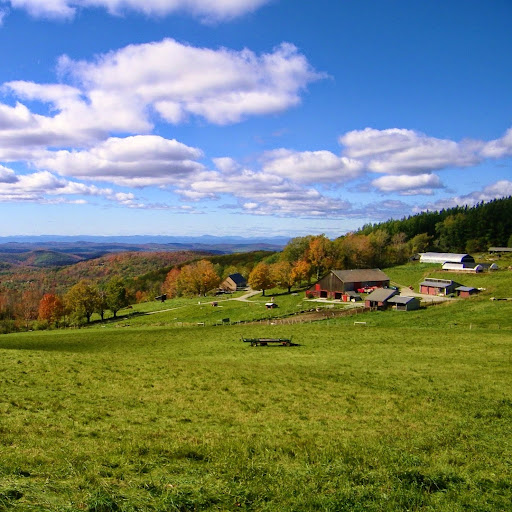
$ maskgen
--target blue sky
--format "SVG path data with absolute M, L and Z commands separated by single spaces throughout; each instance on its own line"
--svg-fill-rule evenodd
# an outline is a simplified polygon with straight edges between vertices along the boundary
M 0 0 L 0 235 L 68 234 L 115 235 L 296 235 L 324 233 L 333 238 L 368 223 L 420 212 L 512 195 L 512 30 L 512 3 L 508 0 L 481 1 L 237 0 Z

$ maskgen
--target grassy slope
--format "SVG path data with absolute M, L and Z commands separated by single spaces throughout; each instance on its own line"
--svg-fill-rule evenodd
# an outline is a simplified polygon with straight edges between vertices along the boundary
M 511 302 L 489 302 L 488 291 L 480 297 L 407 313 L 391 311 L 364 315 L 368 327 L 355 326 L 351 317 L 304 325 L 279 326 L 263 325 L 182 328 L 149 326 L 156 321 L 173 323 L 176 313 L 170 312 L 130 319 L 131 328 L 101 328 L 11 335 L 0 337 L 0 510 L 72 511 L 273 510 L 391 511 L 402 510 L 482 511 L 508 510 L 512 497 L 512 335 Z M 242 331 L 245 336 L 293 336 L 298 347 L 250 347 L 238 340 Z M 180 301 L 189 321 L 209 315 L 225 315 L 227 310 Z M 259 304 L 231 303 L 228 316 L 267 314 L 258 296 Z M 509 272 L 494 274 L 491 293 L 508 289 Z M 274 297 L 283 310 L 296 308 L 301 296 Z M 492 277 L 468 276 L 464 284 Z M 396 269 L 394 277 L 420 269 Z M 470 314 L 478 317 L 469 329 Z

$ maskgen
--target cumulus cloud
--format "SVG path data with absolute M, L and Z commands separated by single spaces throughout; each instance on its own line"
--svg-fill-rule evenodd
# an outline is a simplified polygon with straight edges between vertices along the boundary
M 250 115 L 260 115 L 278 112 L 296 105 L 300 102 L 300 92 L 312 81 L 319 79 L 322 75 L 314 71 L 304 56 L 291 44 L 283 43 L 272 52 L 259 56 L 249 50 L 235 51 L 224 48 L 215 50 L 184 45 L 172 39 L 166 39 L 159 42 L 128 46 L 118 51 L 101 56 L 95 62 L 73 61 L 65 56 L 59 60 L 60 73 L 69 74 L 84 87 L 92 103 L 96 101 L 105 103 L 113 97 L 123 100 L 124 108 L 128 108 L 135 102 L 140 116 L 149 106 L 168 122 L 178 123 L 190 116 L 198 116 L 218 125 L 237 122 Z
M 372 181 L 372 185 L 382 192 L 397 192 L 402 195 L 419 195 L 417 194 L 431 195 L 434 189 L 444 188 L 439 177 L 433 174 L 421 174 L 413 176 L 405 175 L 392 175 L 379 178 Z
M 0 166 L 0 202 L 17 202 L 22 201 L 46 203 L 66 202 L 70 201 L 66 196 L 91 196 L 102 197 L 115 202 L 121 202 L 119 197 L 109 188 L 104 189 L 96 186 L 71 181 L 58 177 L 47 171 L 35 172 L 28 174 L 24 174 L 16 175 L 15 172 L 7 168 Z M 75 203 L 84 203 L 85 199 L 78 199 L 71 202 Z
M 355 178 L 359 176 L 363 168 L 363 164 L 359 161 L 345 157 L 339 157 L 328 151 L 312 151 L 298 152 L 282 149 L 266 153 L 263 170 L 292 180 L 301 183 L 326 183 L 339 184 Z
M 351 131 L 340 137 L 340 141 L 345 147 L 345 153 L 348 157 L 363 159 L 368 170 L 373 172 L 391 174 L 402 174 L 411 175 L 428 173 L 432 171 L 453 167 L 465 167 L 477 164 L 482 160 L 478 153 L 483 143 L 473 141 L 460 143 L 445 139 L 434 138 L 412 130 L 394 128 L 382 130 L 367 128 L 363 130 Z
M 341 199 L 333 198 L 324 195 L 314 188 L 306 188 L 281 176 L 264 171 L 255 171 L 241 167 L 234 159 L 223 158 L 216 159 L 217 169 L 212 171 L 206 171 L 196 176 L 191 181 L 183 182 L 178 191 L 184 198 L 197 201 L 203 199 L 217 199 L 224 195 L 231 195 L 236 197 L 238 201 L 238 208 L 247 213 L 258 215 L 295 216 L 306 217 L 319 217 L 327 215 L 333 218 L 342 216 L 346 210 L 350 208 L 349 203 Z
M 512 156 L 512 128 L 509 128 L 505 134 L 502 138 L 491 141 L 484 145 L 481 153 L 484 157 L 491 158 L 500 158 Z
M 2 91 L 15 97 L 15 106 L 0 102 L 0 160 L 7 161 L 19 158 L 32 159 L 35 151 L 48 147 L 55 148 L 86 147 L 105 139 L 112 133 L 125 135 L 150 133 L 157 118 L 170 123 L 184 122 L 191 117 L 199 117 L 215 124 L 235 123 L 253 115 L 263 115 L 282 111 L 300 103 L 302 90 L 312 81 L 321 78 L 293 45 L 284 43 L 269 53 L 257 55 L 249 50 L 235 51 L 224 48 L 215 50 L 182 44 L 169 38 L 159 42 L 129 46 L 97 57 L 95 61 L 74 61 L 64 56 L 59 59 L 60 84 L 42 84 L 26 81 L 13 81 L 3 84 Z M 21 101 L 40 102 L 47 108 L 47 115 L 31 112 Z
M 54 152 L 47 152 L 45 156 L 36 160 L 35 164 L 38 168 L 50 170 L 66 176 L 72 176 L 77 178 L 112 182 L 121 185 L 136 186 L 163 185 L 176 183 L 193 173 L 200 172 L 204 167 L 196 160 L 202 157 L 201 151 L 176 141 L 152 135 L 140 135 L 123 138 L 112 137 L 88 150 L 78 151 L 61 150 Z
M 74 17 L 78 9 L 85 8 L 97 7 L 106 9 L 110 14 L 119 15 L 129 11 L 133 11 L 150 16 L 165 16 L 178 11 L 186 12 L 201 19 L 218 21 L 234 18 L 255 10 L 271 0 L 147 0 L 143 2 L 137 0 L 1 0 L 5 3 L 10 4 L 12 8 L 25 9 L 31 16 L 54 19 L 70 19 Z

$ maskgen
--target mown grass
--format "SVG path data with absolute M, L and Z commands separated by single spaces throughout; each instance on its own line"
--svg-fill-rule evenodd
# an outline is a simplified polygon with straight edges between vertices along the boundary
M 90 329 L 8 335 L 0 338 L 0 510 L 77 511 L 186 511 L 190 510 L 377 511 L 415 510 L 470 511 L 509 510 L 512 499 L 512 343 L 509 324 L 482 331 L 445 327 L 453 317 L 453 308 L 438 306 L 413 313 L 386 312 L 373 315 L 366 328 L 344 319 L 295 326 L 244 326 L 179 328 L 142 326 L 123 329 Z M 297 347 L 251 347 L 238 340 L 242 332 L 246 336 L 293 336 Z

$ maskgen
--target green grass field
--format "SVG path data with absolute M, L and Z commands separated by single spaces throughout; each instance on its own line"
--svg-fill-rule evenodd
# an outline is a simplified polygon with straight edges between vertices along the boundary
M 195 510 L 316 511 L 510 511 L 512 494 L 512 302 L 491 302 L 488 295 L 508 291 L 509 275 L 505 272 L 492 275 L 464 277 L 464 284 L 488 280 L 482 296 L 407 313 L 390 311 L 358 315 L 367 325 L 355 325 L 352 317 L 286 326 L 263 324 L 214 327 L 217 317 L 254 318 L 268 314 L 261 296 L 254 303 L 220 302 L 222 309 L 181 299 L 157 307 L 178 309 L 82 329 L 13 334 L 0 337 L 0 511 L 191 511 Z M 239 340 L 243 336 L 294 337 L 295 347 L 251 347 Z M 275 296 L 280 306 L 272 315 L 302 308 L 303 295 Z M 175 327 L 175 317 L 191 324 L 206 319 L 206 327 Z M 420 271 L 396 268 L 396 282 L 404 273 Z M 150 312 L 151 303 L 139 308 Z

